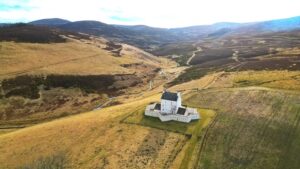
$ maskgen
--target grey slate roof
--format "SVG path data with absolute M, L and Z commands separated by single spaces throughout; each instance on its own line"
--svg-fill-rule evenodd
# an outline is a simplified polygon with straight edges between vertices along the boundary
M 177 93 L 167 92 L 167 91 L 163 93 L 161 99 L 173 101 L 177 101 L 178 97 Z

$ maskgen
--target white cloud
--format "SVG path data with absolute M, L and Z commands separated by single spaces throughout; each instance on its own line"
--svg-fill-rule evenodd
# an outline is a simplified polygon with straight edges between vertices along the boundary
M 96 20 L 109 23 L 124 24 L 144 24 L 152 26 L 165 27 L 173 27 L 194 25 L 205 24 L 209 24 L 222 21 L 241 22 L 245 22 L 265 20 L 276 18 L 282 18 L 300 15 L 300 0 L 27 0 L 28 2 L 21 0 L 0 0 L 1 3 L 6 3 L 11 5 L 16 4 L 33 7 L 31 10 L 22 10 L 0 11 L 1 18 L 5 19 L 9 19 L 13 21 L 24 20 L 26 21 L 44 18 L 51 18 L 55 17 L 67 19 L 74 21 L 77 20 Z M 129 19 L 123 21 L 114 19 L 113 18 L 130 18 Z M 131 19 L 131 18 L 139 18 L 137 19 Z

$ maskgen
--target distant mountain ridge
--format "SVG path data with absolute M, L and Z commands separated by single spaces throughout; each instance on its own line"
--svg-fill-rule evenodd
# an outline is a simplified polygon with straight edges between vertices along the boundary
M 202 25 L 178 28 L 157 28 L 144 25 L 135 25 L 131 26 L 127 25 L 118 25 L 108 24 L 97 21 L 81 21 L 71 22 L 67 20 L 56 18 L 44 19 L 31 22 L 29 24 L 55 27 L 70 31 L 80 32 L 97 36 L 102 36 L 106 38 L 130 44 L 144 49 L 149 51 L 163 44 L 174 43 L 188 41 L 196 41 L 205 38 L 216 38 L 238 34 L 256 34 L 291 30 L 300 29 L 300 16 L 296 17 L 259 22 L 247 23 L 240 23 L 222 22 L 209 25 Z
M 49 26 L 54 27 L 52 26 L 57 26 L 65 24 L 72 22 L 64 19 L 56 18 L 50 18 L 48 19 L 43 19 L 30 22 L 28 23 L 31 24 L 41 26 Z
M 296 16 L 298 17 L 294 17 L 285 19 L 281 19 L 269 21 L 257 23 L 256 25 L 257 25 L 261 26 L 263 30 L 268 31 L 268 30 L 277 31 L 283 31 L 295 29 L 299 29 L 300 27 L 300 16 Z
M 112 25 L 97 21 L 78 21 L 74 22 L 71 22 L 64 24 L 56 26 L 55 27 L 65 30 L 79 32 L 93 35 L 98 36 L 102 36 L 109 39 L 130 44 L 145 49 L 150 49 L 150 46 L 153 45 L 157 46 L 163 43 L 170 43 L 180 39 L 177 36 L 170 32 L 166 29 L 154 28 L 146 26 L 132 26 Z M 52 24 L 48 26 L 53 26 Z
M 67 40 L 60 35 L 68 36 L 72 35 L 73 38 L 82 39 L 89 39 L 89 36 L 80 34 L 75 32 L 71 32 L 50 27 L 48 27 L 19 23 L 17 24 L 11 24 L 4 26 L 0 27 L 0 41 L 10 41 L 28 43 L 58 43 L 67 42 L 65 41 Z

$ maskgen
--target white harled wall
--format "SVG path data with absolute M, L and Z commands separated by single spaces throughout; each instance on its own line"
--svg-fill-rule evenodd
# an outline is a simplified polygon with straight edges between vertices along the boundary
M 161 99 L 161 112 L 170 114 L 174 114 L 176 113 L 178 108 L 181 107 L 181 98 L 180 93 L 177 93 L 178 97 L 177 101 L 173 101 Z
M 171 114 L 176 112 L 177 104 L 177 102 L 173 101 L 166 100 L 162 99 L 161 102 L 161 110 L 164 114 L 165 113 Z
M 179 92 L 177 93 L 178 97 L 176 105 L 177 103 L 176 107 L 177 105 L 176 110 L 177 113 L 177 109 L 182 106 L 181 103 L 182 103 L 181 100 L 181 96 Z

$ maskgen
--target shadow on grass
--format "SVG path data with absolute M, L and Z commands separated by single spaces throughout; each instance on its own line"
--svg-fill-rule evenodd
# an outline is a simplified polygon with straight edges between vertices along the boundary
M 155 130 L 149 130 L 149 132 L 144 139 L 141 144 L 138 148 L 135 154 L 132 155 L 129 159 L 130 159 L 127 165 L 125 166 L 128 168 L 145 168 L 149 162 L 156 160 L 158 156 L 158 154 L 164 145 L 168 136 L 168 132 L 164 131 L 162 132 L 158 132 Z M 165 157 L 167 159 L 165 159 L 167 162 L 169 157 Z M 184 144 L 185 144 L 185 142 L 181 143 Z

